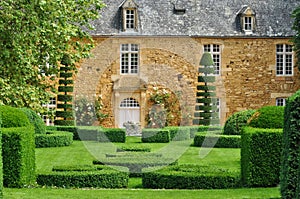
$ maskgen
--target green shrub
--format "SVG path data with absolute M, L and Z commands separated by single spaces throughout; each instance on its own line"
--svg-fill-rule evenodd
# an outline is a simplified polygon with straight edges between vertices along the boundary
M 282 129 L 262 129 L 246 127 L 243 130 L 241 140 L 241 167 L 242 181 L 245 186 L 252 187 L 266 187 L 275 186 L 279 183 L 280 165 L 280 160 L 282 148 Z
M 107 139 L 111 142 L 116 142 L 125 143 L 126 141 L 126 131 L 124 129 L 118 128 L 106 128 L 105 130 L 104 128 L 104 135 L 106 136 L 101 136 L 102 134 L 100 134 L 99 138 L 98 136 L 98 141 L 103 142 L 104 140 L 104 143 Z
M 35 133 L 38 134 L 45 134 L 46 132 L 46 126 L 44 122 L 41 117 L 42 116 L 40 116 L 34 111 L 30 109 L 26 108 L 21 108 L 21 109 L 27 116 L 27 117 L 32 125 L 33 125 L 35 129 Z
M 168 126 L 170 127 L 165 127 L 164 129 L 169 131 L 170 133 L 170 138 L 172 141 L 176 141 L 189 140 L 190 138 L 190 128 L 186 127 L 174 126 Z
M 70 146 L 73 142 L 73 135 L 71 132 L 55 131 L 49 131 L 45 134 L 36 134 L 35 137 L 35 142 L 36 148 L 57 147 Z
M 151 152 L 151 148 L 147 147 L 135 146 L 124 146 L 120 148 L 117 148 L 117 152 L 129 151 L 130 152 Z
M 56 130 L 59 131 L 63 131 L 72 132 L 73 134 L 73 140 L 80 140 L 80 137 L 78 133 L 78 128 L 75 126 L 56 126 Z
M 170 142 L 170 134 L 169 130 L 157 129 L 143 129 L 142 132 L 142 142 L 147 143 L 166 143 Z
M 251 117 L 256 111 L 254 110 L 247 110 L 243 111 L 237 112 L 230 116 L 225 123 L 224 128 L 223 134 L 228 135 L 240 135 L 241 133 L 242 128 L 246 126 L 248 121 Z
M 284 107 L 282 106 L 266 106 L 257 110 L 252 116 L 249 120 L 249 125 L 250 127 L 259 128 L 283 128 L 284 122 Z
M 122 156 L 118 156 L 106 158 L 99 160 L 94 160 L 93 163 L 94 164 L 106 165 L 113 166 L 127 167 L 129 170 L 130 174 L 137 173 L 142 173 L 142 169 L 152 167 L 172 165 L 176 165 L 178 160 L 174 160 L 169 158 L 165 158 L 160 155 L 162 154 L 156 155 L 151 154 L 153 153 L 146 153 L 148 154 L 143 153 L 137 154 L 139 153 L 135 154 L 134 154 Z
M 62 126 L 74 126 L 75 125 L 75 121 L 73 120 L 55 120 L 54 123 L 55 125 Z
M 222 131 L 222 127 L 218 126 L 191 126 L 187 128 L 191 129 L 190 130 L 190 137 L 193 138 L 194 138 L 196 133 L 199 132 L 215 131 L 218 132 Z
M 1 114 L 0 115 L 0 198 L 3 198 L 3 169 L 2 154 L 2 138 L 1 123 L 2 123 Z
M 300 164 L 300 122 L 299 124 L 300 118 L 300 91 L 299 91 L 288 99 L 285 110 L 284 119 L 283 142 L 283 147 L 281 167 L 280 176 L 280 189 L 282 198 L 286 199 L 293 198 L 300 198 Z
M 220 169 L 214 168 L 210 166 L 205 167 L 197 165 L 176 165 L 174 166 L 169 166 L 157 171 L 149 172 L 144 172 L 142 178 L 142 183 L 144 188 L 161 189 L 212 189 L 235 188 L 240 187 L 240 178 L 239 173 L 231 173 L 224 169 Z
M 101 169 L 103 170 L 89 171 L 69 171 L 42 173 L 37 175 L 37 184 L 44 186 L 53 186 L 67 188 L 72 188 L 70 187 L 77 188 L 89 187 L 96 188 L 124 188 L 128 187 L 129 177 L 127 173 L 123 172 L 116 171 L 111 169 Z
M 202 147 L 206 147 L 225 148 L 240 148 L 241 144 L 241 136 L 237 135 L 223 135 L 217 134 L 214 132 L 209 132 L 205 133 L 198 133 L 194 138 L 194 146 Z
M 9 128 L 2 128 L 3 135 L 2 139 L 3 143 L 2 149 L 3 155 L 3 170 L 4 186 L 9 187 L 23 187 L 27 185 L 31 185 L 35 183 L 35 156 L 34 129 L 32 125 L 27 127 Z
M 57 131 L 57 126 L 46 126 L 46 132 L 51 131 Z
M 18 127 L 30 126 L 31 125 L 29 120 L 26 115 L 22 110 L 13 107 L 7 106 L 0 106 L 0 113 L 2 116 L 2 126 L 3 128 Z
M 100 135 L 100 128 L 95 126 L 78 126 L 77 128 L 77 132 L 79 136 L 79 139 L 83 141 L 98 141 L 98 139 Z M 107 143 L 109 141 L 107 137 L 106 139 Z M 104 139 L 106 138 L 102 137 L 103 141 L 104 141 Z
M 105 168 L 106 169 L 110 169 L 110 167 L 107 167 L 103 165 L 61 165 L 59 166 L 53 166 L 52 171 L 57 172 L 75 171 L 94 171 L 101 170 Z

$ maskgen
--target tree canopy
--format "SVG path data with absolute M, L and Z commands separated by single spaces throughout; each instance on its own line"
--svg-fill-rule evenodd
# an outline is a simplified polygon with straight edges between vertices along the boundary
M 89 56 L 89 52 L 92 47 L 92 39 L 87 30 L 92 29 L 91 22 L 99 17 L 99 11 L 104 5 L 101 0 L 32 0 L 0 0 L 0 105 L 3 104 L 18 107 L 28 107 L 37 110 L 41 108 L 41 104 L 48 101 L 50 93 L 55 91 L 55 87 L 53 81 L 49 81 L 59 72 L 59 66 L 66 54 L 70 59 L 71 65 L 75 70 L 75 63 L 81 59 Z

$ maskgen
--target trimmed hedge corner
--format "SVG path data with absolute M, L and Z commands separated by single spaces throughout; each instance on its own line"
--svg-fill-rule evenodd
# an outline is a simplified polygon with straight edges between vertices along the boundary
M 170 134 L 169 130 L 158 129 L 154 129 L 154 128 L 152 129 L 143 129 L 142 132 L 142 142 L 147 143 L 166 143 L 170 142 Z
M 281 164 L 280 179 L 280 187 L 281 195 L 283 199 L 296 198 L 300 198 L 300 144 L 299 146 L 300 140 L 300 108 L 299 110 L 300 104 L 300 90 L 297 92 L 287 100 L 287 103 L 285 108 L 284 119 L 283 142 L 282 160 Z
M 25 186 L 34 184 L 36 179 L 35 172 L 35 149 L 34 134 L 35 134 L 33 126 L 28 127 L 8 128 L 2 128 L 3 135 L 2 139 L 3 143 L 2 149 L 3 155 L 3 171 L 4 187 L 13 187 L 20 188 Z
M 251 187 L 267 187 L 276 186 L 279 182 L 280 166 L 280 162 L 282 147 L 282 129 L 263 129 L 247 127 L 243 129 L 241 140 L 241 168 L 242 182 L 244 186 Z
M 49 131 L 45 134 L 36 134 L 35 137 L 35 142 L 36 148 L 57 147 L 70 146 L 73 142 L 73 135 L 71 132 L 55 131 Z
M 188 127 L 175 126 L 171 126 L 169 127 L 165 127 L 164 129 L 169 131 L 170 133 L 170 140 L 175 141 L 189 140 L 190 138 L 190 128 Z
M 142 178 L 142 183 L 144 188 L 161 189 L 220 189 L 235 188 L 240 187 L 240 177 L 239 173 L 232 173 L 226 170 L 209 167 L 205 167 L 197 165 L 176 165 L 174 166 L 169 166 L 159 170 L 150 172 L 144 172 Z

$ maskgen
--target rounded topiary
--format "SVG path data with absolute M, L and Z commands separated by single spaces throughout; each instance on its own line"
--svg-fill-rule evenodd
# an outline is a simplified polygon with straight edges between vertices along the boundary
M 32 125 L 33 125 L 35 129 L 35 133 L 38 134 L 45 134 L 46 132 L 46 126 L 44 122 L 40 116 L 34 111 L 30 109 L 26 108 L 21 108 L 21 109 L 27 116 L 27 117 Z
M 284 107 L 282 106 L 266 106 L 257 110 L 252 116 L 249 120 L 248 125 L 255 128 L 283 128 L 284 124 Z
M 256 111 L 254 110 L 246 110 L 244 111 L 236 112 L 227 119 L 225 123 L 224 128 L 223 134 L 228 135 L 240 135 L 241 131 L 244 126 L 246 126 L 248 121 L 251 117 Z
M 2 119 L 2 127 L 4 128 L 17 127 L 30 126 L 31 124 L 28 118 L 25 113 L 21 110 L 20 109 L 8 106 L 0 106 L 0 112 Z

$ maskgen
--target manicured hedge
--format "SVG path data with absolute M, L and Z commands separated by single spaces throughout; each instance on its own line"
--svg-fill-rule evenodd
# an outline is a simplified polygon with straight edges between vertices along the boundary
M 29 127 L 7 128 L 2 128 L 3 135 L 2 139 L 3 143 L 2 149 L 3 155 L 3 167 L 4 187 L 23 187 L 27 185 L 31 185 L 35 183 L 36 176 L 35 175 L 35 147 L 34 134 L 35 134 L 33 126 L 27 126 Z
M 284 107 L 282 106 L 264 106 L 256 111 L 249 120 L 249 122 L 248 126 L 256 128 L 280 128 L 282 129 L 284 125 Z
M 102 142 L 107 140 L 107 138 L 108 138 L 110 142 L 116 142 L 125 143 L 126 141 L 126 133 L 125 129 L 117 128 L 105 128 L 104 130 L 104 135 L 106 136 L 102 136 L 103 134 L 100 134 L 99 139 L 98 137 L 98 141 Z
M 193 138 L 194 138 L 196 133 L 198 132 L 202 132 L 213 131 L 220 132 L 222 131 L 222 127 L 218 126 L 190 126 L 188 127 L 190 130 L 190 137 Z
M 177 165 L 166 167 L 160 170 L 149 172 L 144 172 L 142 178 L 142 183 L 144 188 L 159 189 L 220 189 L 235 188 L 240 187 L 240 177 L 239 173 L 232 173 L 228 171 L 223 169 L 219 169 L 211 167 L 205 167 L 197 165 Z
M 118 142 L 125 143 L 126 139 L 126 134 L 125 130 L 117 128 L 103 128 L 95 126 L 78 126 L 76 131 L 80 140 L 84 140 L 88 141 L 88 140 L 92 141 L 107 142 Z
M 194 138 L 194 146 L 203 147 L 207 147 L 226 148 L 240 148 L 241 146 L 241 136 L 237 135 L 224 135 L 216 134 L 213 132 L 209 132 L 205 133 L 198 133 Z
M 125 151 L 130 152 L 151 152 L 151 148 L 147 147 L 137 146 L 124 146 L 120 148 L 117 148 L 117 152 L 121 152 Z
M 76 126 L 55 126 L 57 131 L 65 131 L 72 132 L 73 134 L 73 140 L 80 140 L 79 133 L 78 135 L 78 130 Z
M 166 143 L 170 142 L 170 131 L 168 130 L 158 129 L 154 129 L 154 128 L 152 129 L 143 129 L 142 132 L 142 142 L 147 143 Z
M 225 123 L 224 128 L 223 134 L 226 135 L 240 135 L 243 127 L 247 126 L 247 123 L 248 121 L 256 111 L 254 110 L 247 110 L 243 111 L 237 112 L 230 116 Z
M 300 138 L 300 108 L 299 110 L 300 104 L 300 90 L 287 100 L 284 116 L 283 144 L 282 160 L 281 164 L 280 179 L 280 187 L 281 195 L 283 199 L 296 198 L 300 198 Z
M 168 127 L 165 127 L 164 129 L 169 131 L 170 133 L 170 140 L 175 141 L 189 140 L 190 138 L 190 128 L 186 127 L 176 126 L 172 126 Z
M 70 146 L 73 142 L 73 135 L 71 132 L 55 131 L 49 131 L 45 134 L 36 134 L 35 137 L 35 142 L 36 148 L 57 147 Z
M 3 198 L 3 169 L 2 154 L 2 135 L 1 126 L 2 122 L 1 115 L 0 113 L 0 198 Z
M 128 186 L 129 177 L 128 173 L 116 171 L 111 169 L 102 169 L 104 170 L 88 171 L 76 171 L 54 172 L 44 173 L 38 174 L 37 179 L 37 184 L 44 186 L 53 186 L 67 188 L 82 188 L 86 187 L 99 188 L 127 188 Z
M 114 166 L 128 167 L 130 173 L 142 173 L 142 169 L 144 168 L 155 167 L 160 166 L 175 165 L 177 164 L 177 160 L 174 160 L 169 158 L 165 158 L 160 155 L 157 155 L 141 153 L 142 154 L 136 154 L 121 156 L 111 157 L 100 160 L 95 160 L 94 159 L 93 164 L 107 165 Z
M 74 126 L 75 125 L 75 121 L 73 120 L 55 120 L 54 123 L 55 125 L 62 126 Z
M 251 187 L 266 187 L 275 186 L 279 183 L 280 165 L 280 161 L 282 149 L 282 129 L 262 129 L 246 127 L 243 130 L 241 140 L 241 167 L 242 181 L 244 186 Z
M 8 106 L 0 106 L 0 113 L 2 116 L 2 126 L 3 128 L 18 127 L 30 126 L 31 124 L 25 113 L 21 110 L 20 109 Z
M 26 108 L 22 108 L 19 110 L 22 110 L 26 115 L 30 122 L 34 127 L 35 129 L 35 133 L 38 134 L 45 134 L 46 132 L 46 126 L 44 122 L 41 117 L 42 116 L 40 116 L 34 111 L 30 109 Z

